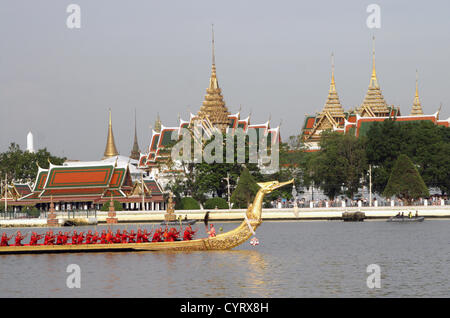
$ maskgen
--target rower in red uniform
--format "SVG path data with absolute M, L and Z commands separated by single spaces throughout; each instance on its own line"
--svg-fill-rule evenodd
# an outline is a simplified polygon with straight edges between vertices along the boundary
M 192 229 L 190 225 L 188 225 L 188 226 L 185 230 L 183 236 L 183 240 L 192 240 L 193 238 L 193 237 L 197 231 L 197 230 L 195 231 Z
M 162 235 L 162 230 L 163 229 L 159 228 L 157 229 L 156 229 L 152 239 L 152 242 L 162 242 L 161 233 Z
M 64 237 L 62 232 L 60 230 L 57 236 L 56 245 L 62 245 L 63 243 Z
M 171 242 L 176 241 L 178 239 L 179 233 L 176 229 L 172 227 L 168 232 L 167 238 L 166 241 Z
M 138 231 L 136 237 L 136 243 L 142 243 L 143 239 L 143 233 L 141 229 L 138 229 Z
M 126 230 L 125 229 L 122 233 L 121 239 L 121 243 L 127 243 L 128 241 L 128 234 Z
M 167 225 L 166 225 L 165 229 L 163 235 L 162 233 L 163 239 L 164 241 L 168 241 L 169 237 L 169 231 Z
M 77 244 L 83 244 L 84 238 L 84 232 L 80 232 L 78 235 L 77 240 Z
M 120 234 L 120 229 L 118 229 L 115 236 L 114 241 L 114 243 L 121 243 L 122 237 L 121 232 Z
M 3 233 L 0 244 L 0 246 L 9 246 L 9 241 L 13 236 L 12 234 L 9 238 L 6 233 Z
M 70 236 L 68 232 L 64 232 L 64 234 L 62 240 L 62 244 L 65 245 L 68 243 L 68 238 L 69 240 Z
M 136 243 L 135 239 L 136 235 L 136 233 L 134 233 L 134 230 L 131 230 L 130 234 L 128 236 L 128 243 Z
M 92 244 L 97 244 L 98 240 L 100 239 L 99 236 L 98 232 L 97 231 L 93 234 L 92 239 Z
M 142 235 L 142 242 L 147 243 L 145 242 L 149 242 L 149 238 L 151 234 L 152 231 L 151 230 L 148 234 L 146 229 L 145 228 L 144 231 Z
M 27 234 L 24 236 L 23 237 L 20 231 L 18 231 L 15 238 L 15 246 L 22 246 L 24 245 L 20 242 L 29 234 Z
M 53 231 L 51 230 L 47 232 L 44 239 L 44 245 L 54 245 L 55 241 L 55 236 L 53 235 Z
M 100 244 L 106 244 L 106 235 L 107 235 L 105 230 L 103 230 L 100 238 Z
M 88 230 L 88 233 L 86 235 L 86 240 L 85 244 L 92 244 L 92 236 L 93 238 L 92 231 L 90 230 Z
M 31 246 L 35 246 L 38 245 L 38 241 L 42 238 L 42 235 L 38 235 L 36 232 L 32 232 L 32 236 L 31 234 L 29 245 Z
M 76 230 L 74 230 L 72 235 L 71 237 L 72 241 L 72 245 L 76 245 L 78 240 L 78 235 Z
M 106 243 L 109 244 L 110 244 L 114 243 L 114 239 L 112 231 L 109 229 L 106 235 Z

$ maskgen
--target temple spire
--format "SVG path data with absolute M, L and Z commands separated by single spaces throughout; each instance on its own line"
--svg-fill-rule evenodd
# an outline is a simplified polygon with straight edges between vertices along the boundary
M 103 159 L 104 159 L 116 156 L 119 154 L 115 145 L 114 137 L 112 128 L 111 109 L 109 111 L 109 120 L 108 133 L 106 146 Z
M 223 131 L 225 131 L 229 124 L 229 119 L 228 117 L 229 113 L 222 96 L 220 87 L 219 86 L 216 73 L 215 58 L 215 52 L 214 29 L 212 24 L 212 68 L 209 83 L 203 103 L 197 115 L 201 119 L 208 119 L 212 125 L 218 128 Z
M 412 108 L 411 115 L 417 116 L 418 115 L 423 115 L 423 112 L 419 97 L 418 88 L 418 72 L 416 69 L 416 85 L 415 96 Z
M 137 127 L 136 112 L 136 108 L 135 110 L 135 130 L 133 147 L 132 148 L 130 158 L 132 159 L 139 160 L 140 156 L 140 150 L 138 145 L 137 134 Z
M 329 92 L 331 93 L 336 91 L 335 83 L 334 72 L 334 67 L 335 69 L 334 62 L 334 53 L 332 53 L 331 58 L 331 64 L 332 70 L 331 79 L 330 90 Z
M 379 88 L 377 79 L 375 63 L 375 36 L 373 36 L 372 41 L 372 71 L 370 85 L 369 85 L 370 87 Z
M 161 132 L 161 122 L 159 114 L 159 111 L 157 114 L 157 117 L 155 121 L 154 127 L 154 131 L 159 132 Z
M 337 93 L 334 74 L 335 68 L 334 57 L 334 53 L 332 53 L 331 58 L 331 80 L 329 92 L 328 97 L 323 110 L 322 113 L 327 112 L 329 112 L 332 117 L 336 120 L 338 119 L 336 118 L 344 117 L 344 110 L 340 102 L 339 97 Z
M 367 93 L 363 102 L 357 111 L 360 116 L 365 117 L 385 117 L 389 116 L 390 111 L 380 89 L 376 73 L 375 62 L 375 36 L 372 39 L 372 72 L 370 81 Z
M 212 29 L 212 65 L 215 66 L 215 51 L 214 34 L 214 24 L 211 25 Z

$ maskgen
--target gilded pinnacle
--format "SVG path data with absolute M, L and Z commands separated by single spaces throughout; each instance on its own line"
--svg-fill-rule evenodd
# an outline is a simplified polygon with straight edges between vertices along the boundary
M 111 110 L 109 110 L 109 123 L 107 141 L 103 159 L 113 157 L 119 155 L 119 154 L 115 145 L 114 137 L 112 127 Z

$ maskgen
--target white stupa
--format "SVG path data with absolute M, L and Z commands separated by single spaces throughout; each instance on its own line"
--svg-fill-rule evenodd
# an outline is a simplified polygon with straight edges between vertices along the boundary
M 30 132 L 32 131 L 30 131 L 27 136 L 27 151 L 31 153 L 35 153 L 34 146 L 33 134 Z

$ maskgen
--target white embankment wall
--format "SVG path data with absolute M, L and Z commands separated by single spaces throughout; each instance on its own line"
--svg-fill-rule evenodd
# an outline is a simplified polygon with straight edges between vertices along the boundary
M 300 208 L 296 210 L 292 208 L 284 209 L 263 209 L 262 218 L 267 221 L 272 220 L 338 220 L 342 218 L 342 213 L 347 212 L 364 212 L 367 219 L 386 219 L 402 211 L 406 217 L 410 211 L 414 216 L 417 210 L 419 215 L 428 218 L 450 218 L 450 206 L 405 206 L 403 207 L 372 207 L 324 208 Z M 220 221 L 240 221 L 244 219 L 246 209 L 235 209 L 231 210 L 176 210 L 175 214 L 183 219 L 193 220 L 203 220 L 205 216 L 206 212 L 210 211 L 209 220 Z M 165 211 L 117 211 L 117 217 L 119 222 L 160 222 L 164 220 Z M 47 219 L 43 218 L 36 218 L 32 219 L 0 219 L 0 226 L 6 227 L 19 226 L 46 226 Z M 107 212 L 97 211 L 97 220 L 100 224 L 106 222 Z M 67 218 L 67 214 L 56 213 L 61 222 Z M 90 223 L 96 223 L 91 216 L 89 219 Z

